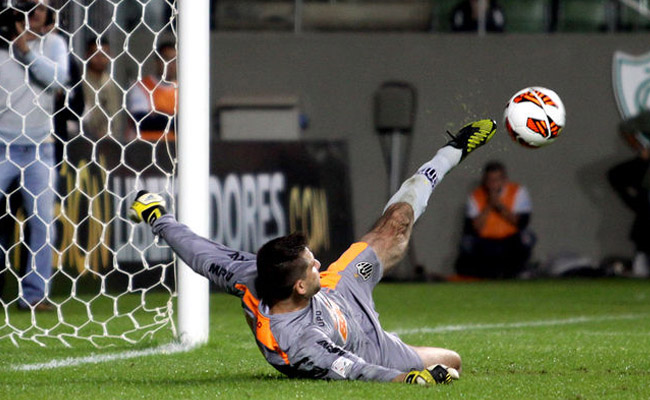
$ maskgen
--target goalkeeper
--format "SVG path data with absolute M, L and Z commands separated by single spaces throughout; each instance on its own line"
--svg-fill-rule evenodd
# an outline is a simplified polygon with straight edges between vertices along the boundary
M 481 120 L 465 126 L 409 179 L 405 181 L 387 204 L 381 217 L 373 228 L 324 271 L 320 272 L 320 263 L 308 248 L 306 238 L 301 234 L 292 234 L 272 240 L 262 246 L 256 255 L 238 251 L 200 237 L 166 213 L 164 200 L 157 194 L 140 192 L 129 211 L 131 220 L 147 222 L 194 271 L 207 278 L 221 289 L 241 298 L 244 313 L 261 351 L 268 362 L 279 371 L 291 377 L 385 381 L 425 384 L 448 383 L 458 378 L 462 360 L 456 352 L 442 348 L 410 346 L 402 342 L 398 337 L 383 330 L 374 307 L 372 292 L 384 273 L 396 265 L 404 256 L 414 223 L 424 211 L 432 191 L 447 172 L 474 150 L 487 142 L 496 131 L 496 123 L 490 120 Z

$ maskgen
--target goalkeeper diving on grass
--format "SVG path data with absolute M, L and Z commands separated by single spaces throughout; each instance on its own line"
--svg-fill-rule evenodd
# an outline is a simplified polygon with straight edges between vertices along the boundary
M 136 222 L 145 222 L 151 226 L 154 234 L 162 237 L 178 256 L 197 273 L 207 278 L 219 288 L 240 298 L 246 319 L 266 360 L 280 372 L 290 377 L 404 382 L 414 384 L 430 384 L 449 383 L 460 376 L 461 358 L 456 352 L 443 348 L 409 346 L 395 335 L 382 330 L 371 293 L 384 274 L 396 265 L 405 255 L 413 225 L 425 210 L 429 197 L 446 173 L 472 152 L 486 143 L 496 133 L 496 123 L 488 119 L 467 124 L 410 178 L 406 180 L 386 204 L 383 214 L 371 230 L 355 243 L 324 271 L 308 247 L 306 236 L 296 233 L 274 239 L 263 245 L 256 254 L 241 252 L 201 237 L 166 213 L 164 199 L 159 195 L 141 191 L 129 210 L 129 217 Z

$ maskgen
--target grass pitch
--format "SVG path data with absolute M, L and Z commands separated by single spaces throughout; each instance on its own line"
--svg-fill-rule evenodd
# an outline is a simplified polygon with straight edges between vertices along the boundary
M 181 399 L 281 399 L 292 398 L 317 399 L 404 398 L 531 399 L 650 399 L 650 281 L 618 280 L 562 280 L 554 281 L 423 284 L 380 284 L 375 291 L 376 304 L 384 329 L 397 332 L 409 344 L 447 347 L 460 352 L 464 364 L 461 379 L 452 385 L 424 388 L 397 384 L 287 380 L 267 364 L 257 349 L 242 314 L 238 299 L 222 294 L 211 296 L 211 335 L 209 344 L 189 352 L 151 355 L 111 361 L 31 370 L 16 370 L 17 367 L 61 360 L 91 360 L 154 347 L 171 341 L 171 331 L 163 331 L 155 336 L 155 341 L 134 347 L 127 344 L 99 350 L 81 343 L 70 349 L 59 346 L 44 348 L 29 344 L 16 348 L 7 339 L 0 342 L 0 399 L 123 399 L 142 398 Z

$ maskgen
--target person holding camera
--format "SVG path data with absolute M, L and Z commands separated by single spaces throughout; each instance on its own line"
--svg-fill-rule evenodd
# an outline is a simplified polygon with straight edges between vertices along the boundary
M 0 42 L 5 45 L 0 47 L 0 127 L 0 198 L 18 194 L 7 190 L 13 182 L 18 182 L 25 212 L 25 224 L 20 224 L 21 230 L 27 225 L 29 234 L 25 240 L 27 248 L 27 264 L 20 281 L 18 308 L 37 311 L 48 311 L 54 309 L 47 299 L 48 284 L 52 271 L 52 249 L 54 244 L 53 213 L 55 198 L 55 184 L 53 124 L 54 94 L 66 84 L 69 70 L 67 46 L 63 38 L 44 31 L 48 9 L 48 0 L 12 2 L 2 19 L 0 30 Z
M 532 202 L 527 188 L 511 181 L 508 177 L 505 165 L 498 161 L 489 161 L 484 168 L 481 184 L 470 193 L 467 201 L 463 234 L 460 247 L 460 253 L 456 262 L 456 271 L 460 277 L 496 279 L 509 279 L 518 277 L 524 270 L 531 255 L 537 237 L 528 227 L 532 211 Z

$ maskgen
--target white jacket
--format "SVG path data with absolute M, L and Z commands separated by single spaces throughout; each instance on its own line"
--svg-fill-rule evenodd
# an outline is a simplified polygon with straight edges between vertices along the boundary
M 68 80 L 69 62 L 67 46 L 64 38 L 56 34 L 50 33 L 41 38 L 27 42 L 31 51 L 24 55 L 14 49 L 0 49 L 0 142 L 7 144 L 39 144 L 48 138 L 53 129 L 52 119 L 54 104 L 54 94 L 56 90 L 64 87 Z

